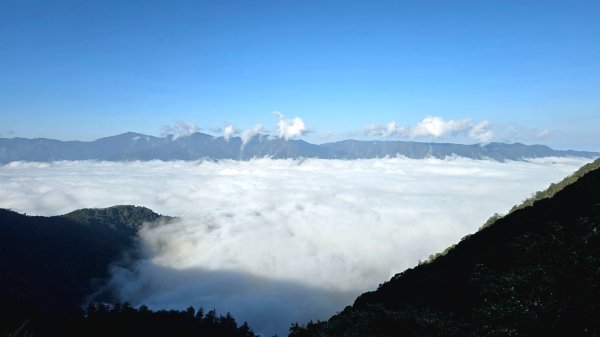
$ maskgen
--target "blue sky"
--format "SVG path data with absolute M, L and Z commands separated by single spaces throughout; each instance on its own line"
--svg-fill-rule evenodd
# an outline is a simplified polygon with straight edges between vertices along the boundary
M 541 143 L 560 148 L 600 150 L 600 9 L 600 1 L 180 1 L 0 1 L 0 134 L 4 137 L 41 137 L 88 140 L 129 131 L 160 135 L 165 126 L 182 121 L 195 123 L 201 131 L 217 134 L 230 123 L 238 134 L 260 122 L 266 132 L 277 134 L 278 117 L 272 113 L 279 110 L 289 127 L 296 116 L 305 124 L 298 136 L 315 143 L 344 138 L 474 142 L 489 141 Z M 439 123 L 427 132 L 421 132 L 426 118 Z M 395 132 L 386 132 L 393 121 Z

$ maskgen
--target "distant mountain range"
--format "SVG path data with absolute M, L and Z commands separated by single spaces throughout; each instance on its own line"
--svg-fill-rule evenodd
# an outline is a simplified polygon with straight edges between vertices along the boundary
M 170 135 L 165 137 L 157 137 L 130 132 L 122 134 L 103 138 L 88 142 L 80 141 L 64 141 L 42 138 L 29 139 L 23 138 L 0 138 L 0 163 L 8 163 L 14 161 L 29 161 L 44 162 L 60 160 L 105 160 L 109 161 L 152 160 L 177 160 L 222 159 L 245 160 L 260 157 L 268 157 L 280 159 L 296 158 L 347 159 L 363 159 L 400 156 L 416 159 L 432 157 L 442 159 L 449 156 L 457 156 L 475 159 L 490 159 L 498 161 L 519 160 L 552 156 L 565 157 L 569 156 L 591 158 L 600 157 L 599 152 L 554 150 L 544 145 L 533 145 L 497 143 L 477 144 L 469 145 L 445 143 L 429 143 L 405 141 L 369 141 L 347 140 L 317 145 L 301 140 L 287 140 L 257 134 L 245 144 L 239 136 L 227 139 L 198 132 L 185 137 L 176 138 Z

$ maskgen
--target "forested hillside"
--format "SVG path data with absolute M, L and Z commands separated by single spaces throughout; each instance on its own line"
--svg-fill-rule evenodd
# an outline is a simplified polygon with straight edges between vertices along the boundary
M 116 206 L 111 208 L 78 210 L 65 215 L 49 217 L 29 216 L 5 209 L 0 209 L 0 291 L 0 337 L 9 333 L 19 336 L 170 336 L 176 334 L 180 336 L 255 336 L 246 323 L 239 326 L 231 315 L 219 316 L 212 310 L 205 314 L 192 308 L 185 311 L 151 311 L 147 307 L 133 308 L 127 304 L 111 306 L 100 304 L 91 304 L 84 312 L 80 307 L 88 296 L 108 277 L 108 266 L 123 258 L 125 254 L 135 254 L 135 242 L 137 232 L 144 222 L 156 221 L 169 222 L 172 218 L 159 215 L 144 207 L 128 206 Z

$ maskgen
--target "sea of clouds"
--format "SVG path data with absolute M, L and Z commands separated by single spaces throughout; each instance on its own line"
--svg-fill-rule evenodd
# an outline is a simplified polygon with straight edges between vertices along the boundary
M 503 213 L 532 194 L 563 178 L 590 160 L 575 158 L 549 158 L 507 163 L 459 158 L 414 160 L 402 157 L 364 160 L 285 160 L 257 159 L 249 161 L 131 162 L 66 161 L 50 163 L 15 162 L 0 166 L 0 207 L 38 215 L 55 215 L 86 207 L 106 207 L 119 204 L 134 204 L 148 207 L 162 214 L 180 217 L 180 221 L 171 224 L 145 226 L 139 234 L 145 257 L 125 267 L 114 266 L 108 288 L 117 299 L 137 305 L 144 303 L 154 308 L 184 308 L 191 305 L 231 313 L 240 321 L 247 320 L 255 330 L 268 336 L 275 332 L 284 336 L 291 322 L 323 319 L 351 304 L 358 294 L 375 288 L 395 274 L 440 251 L 476 230 L 495 212 Z

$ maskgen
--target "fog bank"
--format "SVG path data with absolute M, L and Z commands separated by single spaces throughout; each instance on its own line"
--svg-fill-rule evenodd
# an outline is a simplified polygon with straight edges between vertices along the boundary
M 112 268 L 113 277 L 108 286 L 119 300 L 159 308 L 184 308 L 191 305 L 233 314 L 239 321 L 248 320 L 251 326 L 265 335 L 275 332 L 284 335 L 291 322 L 325 318 L 351 303 L 356 295 L 375 287 L 397 273 L 456 242 L 465 235 L 473 232 L 495 212 L 503 213 L 533 193 L 561 179 L 590 160 L 573 158 L 550 158 L 506 163 L 458 158 L 443 160 L 391 158 L 366 160 L 278 160 L 171 162 L 98 162 L 12 163 L 0 166 L 0 206 L 32 214 L 55 215 L 86 207 L 106 207 L 118 204 L 143 205 L 163 214 L 181 217 L 181 221 L 169 225 L 144 227 L 139 236 L 147 256 L 127 268 Z

